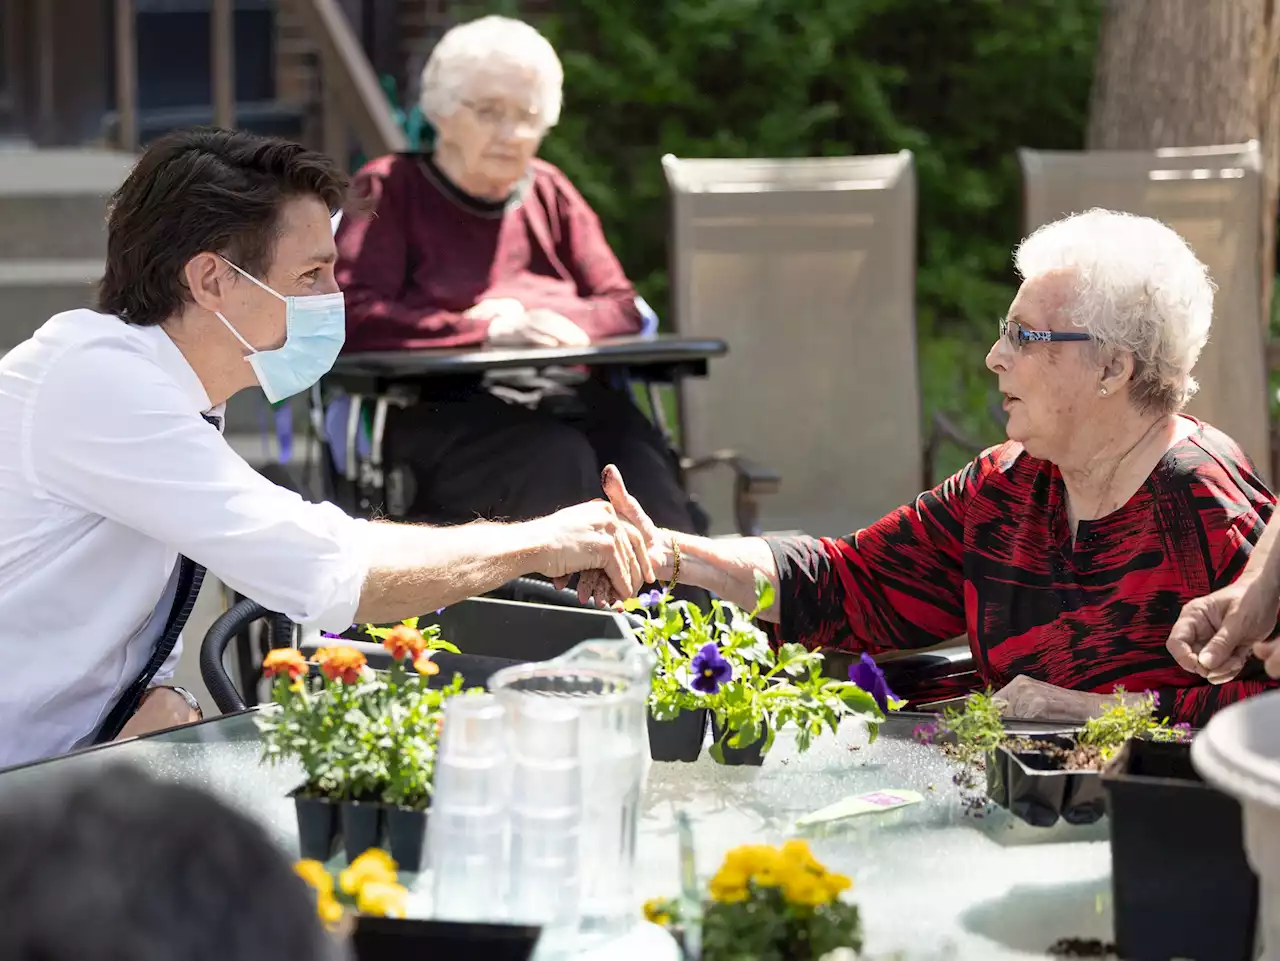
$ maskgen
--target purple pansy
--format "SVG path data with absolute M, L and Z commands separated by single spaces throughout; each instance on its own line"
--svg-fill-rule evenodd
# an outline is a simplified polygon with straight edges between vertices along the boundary
M 887 713 L 889 709 L 888 702 L 899 700 L 888 686 L 883 672 L 868 653 L 863 653 L 859 661 L 850 666 L 849 679 L 860 688 L 873 696 L 882 713 Z
M 937 725 L 934 723 L 923 723 L 916 726 L 913 730 L 912 735 L 914 740 L 919 743 L 926 746 L 932 745 L 937 734 Z
M 723 684 L 731 680 L 733 673 L 732 665 L 721 655 L 715 642 L 709 642 L 700 649 L 691 662 L 691 687 L 704 694 L 716 694 Z
M 659 589 L 654 589 L 649 591 L 640 593 L 637 598 L 641 607 L 647 609 L 658 606 L 664 598 L 664 592 Z

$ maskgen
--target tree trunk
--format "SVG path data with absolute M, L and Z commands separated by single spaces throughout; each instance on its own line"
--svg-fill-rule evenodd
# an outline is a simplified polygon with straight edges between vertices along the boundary
M 1218 145 L 1258 140 L 1264 156 L 1264 199 L 1259 222 L 1262 258 L 1262 317 L 1268 318 L 1272 279 L 1276 269 L 1275 232 L 1280 161 L 1280 11 L 1276 0 L 1108 0 L 1098 52 L 1087 140 L 1088 149 L 1145 149 Z

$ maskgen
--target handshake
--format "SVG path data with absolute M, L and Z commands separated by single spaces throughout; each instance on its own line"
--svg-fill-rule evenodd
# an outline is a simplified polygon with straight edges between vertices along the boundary
M 669 540 L 660 532 L 627 489 L 618 468 L 610 465 L 603 471 L 602 482 L 607 500 L 597 500 L 569 507 L 529 524 L 537 527 L 540 561 L 536 572 L 552 579 L 557 587 L 564 588 L 572 574 L 581 572 L 577 589 L 581 602 L 608 607 L 623 599 L 635 596 L 642 586 L 669 575 Z

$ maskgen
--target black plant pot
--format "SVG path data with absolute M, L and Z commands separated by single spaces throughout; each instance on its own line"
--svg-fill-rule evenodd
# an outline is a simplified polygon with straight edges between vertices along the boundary
M 1050 827 L 1060 819 L 1074 825 L 1087 825 L 1098 821 L 1105 813 L 1106 807 L 1100 772 L 1091 770 L 1063 770 L 1061 760 L 1048 753 L 1037 751 L 1012 751 L 1002 745 L 987 757 L 987 791 L 990 799 L 1033 827 Z M 1076 744 L 1070 735 L 1036 735 L 1035 740 L 1049 742 L 1068 749 Z
M 298 788 L 290 794 L 294 798 L 300 857 L 324 862 L 329 860 L 336 852 L 339 829 L 338 805 L 329 799 L 309 797 L 300 793 L 302 789 Z
M 1258 882 L 1245 857 L 1239 802 L 1203 782 L 1191 765 L 1189 744 L 1131 740 L 1109 764 L 1103 776 L 1110 817 L 1115 935 L 1118 954 L 1131 961 L 1160 961 L 1183 957 L 1203 961 L 1248 961 L 1253 958 L 1258 907 Z
M 391 856 L 402 871 L 417 872 L 422 870 L 425 862 L 426 842 L 426 831 L 429 812 L 389 805 L 385 810 L 386 823 L 389 846 Z
M 648 735 L 652 760 L 666 762 L 696 762 L 702 751 L 709 711 L 705 709 L 681 710 L 674 719 L 666 721 L 655 720 L 651 714 L 648 718 Z
M 408 958 L 446 958 L 452 961 L 526 961 L 532 956 L 541 932 L 541 927 L 500 924 L 492 924 L 358 916 L 352 938 L 356 961 L 401 961 Z
M 383 806 L 375 802 L 358 802 L 351 801 L 340 804 L 340 817 L 344 847 L 348 862 L 352 861 L 367 850 L 378 847 L 382 836 Z
M 723 757 L 723 764 L 730 766 L 762 766 L 764 758 L 763 748 L 768 734 L 764 731 L 757 740 L 741 747 L 731 747 L 728 742 L 734 735 L 723 730 L 713 715 L 712 720 L 713 742 L 719 744 Z

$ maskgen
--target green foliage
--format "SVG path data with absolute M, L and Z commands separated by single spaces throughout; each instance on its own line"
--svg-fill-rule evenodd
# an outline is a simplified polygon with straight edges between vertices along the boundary
M 293 679 L 286 673 L 278 674 L 273 685 L 273 709 L 262 712 L 256 721 L 262 735 L 264 763 L 278 763 L 295 758 L 303 768 L 305 794 L 340 801 L 376 801 L 417 810 L 429 808 L 438 736 L 446 700 L 463 692 L 461 674 L 443 688 L 431 689 L 420 672 L 433 665 L 431 654 L 442 649 L 457 653 L 455 645 L 441 639 L 435 624 L 424 632 L 416 631 L 417 618 L 405 622 L 420 642 L 412 655 L 395 657 L 386 673 L 374 672 L 362 663 L 350 681 L 321 672 Z M 367 632 L 384 640 L 396 629 L 366 628 Z M 412 660 L 417 671 L 408 670 Z
M 644 297 L 666 318 L 668 193 L 658 160 L 667 152 L 683 157 L 788 157 L 884 153 L 907 149 L 914 154 L 919 198 L 918 321 L 926 418 L 939 409 L 952 412 L 962 427 L 987 442 L 999 437 L 984 409 L 993 387 L 982 360 L 1015 287 L 1010 252 L 1022 234 L 1021 180 L 1016 149 L 1081 149 L 1103 0 L 666 0 L 654 3 L 617 3 L 610 0 L 556 0 L 553 13 L 536 20 L 560 53 L 565 69 L 565 109 L 542 154 L 565 171 L 600 215 L 611 243 Z M 468 13 L 512 12 L 507 2 L 470 4 Z
M 672 720 L 681 710 L 710 709 L 724 734 L 711 748 L 712 758 L 723 764 L 723 747 L 747 747 L 764 736 L 763 754 L 772 747 L 777 730 L 788 725 L 795 727 L 797 748 L 803 753 L 826 728 L 834 733 L 845 716 L 866 720 L 873 741 L 883 716 L 873 696 L 853 683 L 823 676 L 823 655 L 791 642 L 774 649 L 763 631 L 753 623 L 756 616 L 774 603 L 774 589 L 766 577 L 756 576 L 756 606 L 750 613 L 714 597 L 708 613 L 685 601 L 673 602 L 668 593 L 658 591 L 647 610 L 649 616 L 638 632 L 639 639 L 654 652 L 657 659 L 649 702 L 650 711 L 657 720 Z M 732 668 L 732 676 L 711 693 L 694 689 L 695 660 L 709 644 Z M 632 598 L 624 606 L 633 613 L 642 609 L 642 602 Z
M 1114 703 L 1102 714 L 1086 721 L 1078 742 L 1100 748 L 1104 759 L 1109 758 L 1130 739 L 1141 738 L 1158 741 L 1180 741 L 1189 739 L 1190 731 L 1187 725 L 1169 725 L 1167 719 L 1155 719 L 1156 701 L 1154 694 L 1147 693 L 1137 700 L 1126 697 L 1122 688 L 1116 688 Z
M 951 734 L 956 738 L 959 760 L 968 764 L 976 764 L 1005 740 L 1005 733 L 1002 716 L 1001 703 L 991 691 L 970 693 L 962 710 L 947 706 L 938 725 L 939 730 Z

